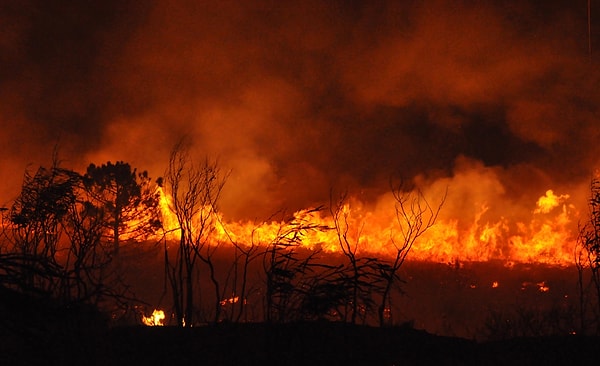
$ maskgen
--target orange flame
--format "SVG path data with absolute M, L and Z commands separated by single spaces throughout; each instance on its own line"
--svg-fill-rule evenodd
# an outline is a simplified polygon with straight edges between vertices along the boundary
M 163 326 L 164 324 L 165 315 L 163 310 L 155 309 L 150 317 L 142 316 L 142 323 L 148 326 Z
M 564 195 L 556 196 L 552 190 L 547 190 L 545 196 L 540 197 L 537 202 L 537 207 L 534 211 L 534 213 L 548 213 L 565 201 L 569 198 L 569 195 Z
M 575 238 L 573 224 L 574 207 L 568 204 L 569 194 L 556 195 L 553 190 L 547 190 L 536 202 L 534 208 L 529 211 L 528 221 L 502 217 L 495 222 L 483 218 L 493 207 L 484 204 L 470 214 L 466 213 L 459 219 L 440 215 L 435 225 L 417 239 L 408 255 L 409 260 L 444 262 L 501 260 L 506 262 L 539 263 L 558 265 L 570 265 L 574 260 Z M 395 243 L 401 243 L 403 239 L 394 208 L 395 202 L 391 196 L 383 197 L 373 208 L 351 198 L 342 208 L 347 220 L 349 240 L 356 244 L 359 252 L 388 257 L 396 254 Z M 240 245 L 266 245 L 285 232 L 286 222 L 276 221 L 258 223 L 252 222 L 227 222 L 221 215 L 213 221 L 214 226 L 210 241 L 214 243 L 234 242 Z M 340 252 L 338 233 L 332 229 L 335 225 L 332 217 L 320 211 L 301 210 L 293 214 L 295 222 L 306 222 L 329 230 L 307 230 L 302 237 L 302 245 L 310 249 L 318 248 L 326 252 Z M 169 197 L 162 195 L 161 204 L 166 230 L 176 237 L 178 230 L 177 220 L 169 209 Z
M 230 298 L 221 300 L 220 303 L 221 306 L 225 306 L 228 304 L 234 304 L 238 302 L 239 300 L 239 296 L 233 296 Z
M 551 289 L 546 285 L 545 281 L 544 281 L 537 283 L 538 289 L 541 292 L 547 292 Z

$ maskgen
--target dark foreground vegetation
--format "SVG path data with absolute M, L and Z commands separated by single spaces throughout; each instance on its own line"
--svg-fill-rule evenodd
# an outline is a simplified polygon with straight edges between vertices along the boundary
M 407 327 L 372 327 L 330 322 L 309 322 L 281 324 L 251 323 L 223 324 L 193 328 L 171 327 L 122 327 L 100 330 L 90 330 L 62 333 L 54 331 L 35 332 L 23 330 L 19 333 L 9 332 L 3 327 L 0 341 L 0 363 L 6 365 L 235 365 L 536 365 L 594 364 L 598 360 L 597 350 L 600 338 L 572 336 L 524 338 L 482 343 L 459 338 L 437 336 Z
M 505 338 L 501 340 L 480 342 L 471 339 L 435 335 L 412 327 L 410 323 L 396 326 L 376 327 L 340 322 L 323 321 L 276 323 L 259 322 L 221 323 L 195 327 L 161 326 L 110 326 L 112 321 L 93 308 L 85 306 L 68 307 L 35 299 L 5 288 L 0 288 L 0 365 L 544 365 L 597 364 L 600 337 L 572 335 Z

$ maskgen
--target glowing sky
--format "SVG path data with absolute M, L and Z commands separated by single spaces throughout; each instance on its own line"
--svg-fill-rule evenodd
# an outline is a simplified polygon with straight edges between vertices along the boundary
M 64 166 L 81 169 L 90 163 L 124 160 L 156 177 L 163 174 L 171 147 L 185 134 L 193 140 L 197 156 L 218 158 L 223 169 L 232 171 L 223 196 L 222 208 L 234 217 L 263 217 L 279 209 L 294 210 L 327 201 L 330 188 L 347 189 L 368 201 L 388 189 L 390 175 L 460 186 L 454 191 L 480 199 L 479 194 L 516 204 L 526 199 L 529 208 L 547 189 L 581 198 L 600 157 L 600 71 L 600 4 L 592 3 L 592 58 L 588 55 L 587 3 L 583 1 L 184 1 L 26 1 L 7 0 L 0 7 L 0 205 L 17 195 L 24 169 L 49 163 L 53 146 L 58 143 Z

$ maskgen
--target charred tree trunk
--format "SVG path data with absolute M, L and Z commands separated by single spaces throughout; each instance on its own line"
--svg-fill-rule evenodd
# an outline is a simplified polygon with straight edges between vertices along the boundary
M 208 266 L 209 270 L 209 277 L 211 282 L 213 286 L 214 294 L 214 303 L 215 311 L 213 321 L 214 323 L 218 323 L 220 321 L 221 313 L 221 300 L 220 285 L 216 275 L 215 267 L 212 259 L 210 255 L 204 257 L 200 257 L 203 262 Z

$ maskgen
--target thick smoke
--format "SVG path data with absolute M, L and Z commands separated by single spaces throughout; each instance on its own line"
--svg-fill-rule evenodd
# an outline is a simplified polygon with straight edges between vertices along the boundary
M 171 147 L 184 135 L 192 139 L 198 160 L 207 155 L 219 159 L 223 171 L 232 170 L 223 195 L 222 208 L 232 218 L 263 218 L 280 209 L 292 210 L 328 202 L 330 189 L 344 189 L 369 202 L 388 190 L 389 177 L 400 177 L 429 185 L 452 186 L 472 201 L 504 200 L 507 210 L 522 204 L 529 207 L 549 188 L 584 202 L 586 185 L 598 164 L 599 148 L 598 107 L 600 103 L 598 57 L 589 58 L 586 3 L 566 1 L 539 2 L 531 1 L 295 1 L 156 1 L 152 2 L 112 1 L 5 1 L 0 11 L 0 120 L 3 126 L 0 135 L 0 203 L 8 202 L 17 194 L 24 168 L 46 164 L 55 144 L 65 165 L 80 170 L 91 162 L 124 160 L 156 177 L 163 174 Z M 592 49 L 600 49 L 600 11 L 593 6 Z

